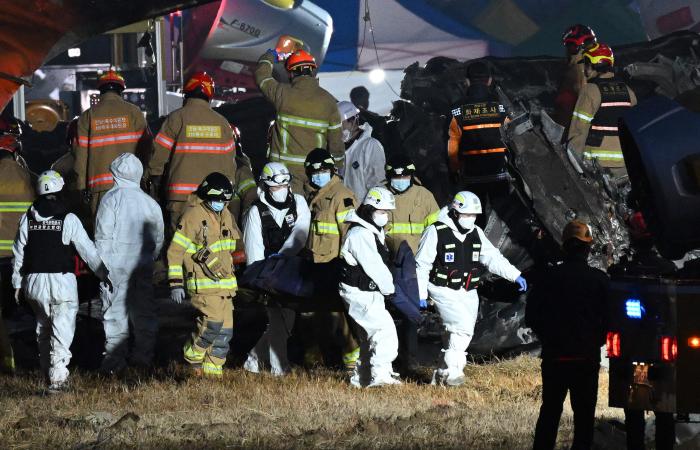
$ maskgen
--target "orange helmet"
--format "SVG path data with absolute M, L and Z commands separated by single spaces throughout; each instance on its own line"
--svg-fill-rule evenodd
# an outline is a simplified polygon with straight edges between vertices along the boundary
M 214 92 L 215 84 L 213 79 L 210 75 L 205 72 L 200 71 L 192 75 L 183 88 L 183 92 L 186 94 L 192 93 L 199 89 L 209 100 L 214 96 Z
M 11 153 L 15 153 L 20 147 L 20 143 L 16 135 L 10 134 L 0 134 L 0 150 L 7 151 Z
M 111 69 L 101 75 L 98 79 L 97 86 L 100 90 L 108 85 L 112 84 L 117 86 L 121 88 L 122 90 L 126 88 L 125 81 L 121 74 Z
M 584 52 L 583 55 L 584 60 L 589 62 L 594 68 L 611 68 L 614 64 L 614 55 L 612 49 L 607 45 L 599 42 L 598 44 Z
M 562 242 L 566 242 L 571 239 L 576 239 L 585 243 L 591 243 L 593 239 L 592 237 L 591 230 L 589 225 L 581 221 L 577 220 L 573 220 L 566 225 L 563 231 L 562 236 Z
M 316 61 L 312 55 L 304 50 L 296 50 L 286 61 L 285 66 L 287 71 L 291 72 L 295 70 L 300 68 L 309 67 L 316 70 L 317 66 Z

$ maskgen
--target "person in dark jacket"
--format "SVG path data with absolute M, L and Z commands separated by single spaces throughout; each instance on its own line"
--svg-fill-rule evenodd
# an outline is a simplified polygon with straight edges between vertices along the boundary
M 652 237 L 640 212 L 636 212 L 627 221 L 632 251 L 632 257 L 627 261 L 611 266 L 608 271 L 613 279 L 617 277 L 633 277 L 637 276 L 656 277 L 668 277 L 676 275 L 677 267 L 673 262 L 660 256 L 654 248 Z M 624 407 L 627 448 L 629 450 L 645 450 L 645 415 L 643 411 Z M 655 448 L 659 450 L 673 449 L 675 442 L 675 422 L 673 413 L 654 411 L 655 417 Z
M 590 226 L 577 220 L 568 223 L 563 232 L 564 262 L 545 271 L 528 296 L 525 316 L 526 324 L 537 334 L 542 346 L 542 404 L 535 431 L 534 450 L 554 448 L 564 400 L 569 392 L 574 415 L 574 439 L 571 449 L 589 449 L 592 445 L 600 363 L 600 348 L 605 340 L 609 280 L 605 273 L 588 265 L 587 261 L 592 240 Z

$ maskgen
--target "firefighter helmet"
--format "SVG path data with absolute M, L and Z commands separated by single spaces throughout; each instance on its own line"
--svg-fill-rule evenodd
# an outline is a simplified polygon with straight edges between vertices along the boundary
M 304 163 L 307 172 L 316 171 L 325 169 L 329 169 L 331 170 L 335 168 L 335 162 L 332 156 L 328 150 L 320 148 L 316 148 L 308 154 Z
M 363 202 L 363 205 L 369 205 L 380 210 L 392 210 L 396 209 L 394 195 L 387 189 L 385 187 L 377 186 L 369 190 Z
M 112 69 L 111 69 L 99 76 L 97 83 L 97 88 L 101 91 L 112 89 L 120 91 L 124 90 L 126 87 L 125 81 L 122 75 Z
M 566 225 L 563 231 L 562 236 L 562 243 L 569 241 L 571 239 L 576 239 L 582 242 L 587 243 L 591 243 L 593 239 L 590 226 L 582 221 L 577 220 L 573 220 Z
M 456 194 L 450 206 L 450 208 L 461 214 L 482 214 L 482 206 L 479 197 L 470 191 L 461 191 Z
M 0 150 L 9 152 L 14 154 L 20 147 L 20 143 L 16 135 L 12 134 L 0 134 Z
M 43 195 L 55 193 L 60 192 L 63 188 L 65 184 L 64 180 L 60 174 L 56 171 L 52 170 L 49 170 L 42 172 L 37 181 L 37 191 L 39 195 Z
M 596 70 L 613 68 L 614 63 L 614 55 L 612 50 L 607 44 L 599 43 L 584 52 L 583 55 L 584 60 L 590 63 Z
M 314 57 L 309 53 L 304 50 L 297 50 L 286 60 L 285 65 L 287 71 L 292 72 L 298 69 L 307 68 L 317 69 L 317 65 Z
M 263 167 L 260 179 L 262 181 L 268 186 L 279 186 L 288 185 L 291 180 L 291 175 L 287 167 L 283 163 L 277 162 L 269 162 Z
M 593 30 L 588 26 L 580 24 L 576 24 L 567 29 L 562 36 L 563 45 L 569 50 L 569 53 L 574 54 L 578 53 L 581 49 L 585 49 L 589 48 L 597 43 L 597 39 Z
M 226 175 L 218 172 L 213 172 L 208 175 L 205 178 L 198 188 L 197 192 L 199 197 L 204 200 L 213 201 L 230 201 L 233 195 L 233 187 L 232 183 Z
M 200 71 L 192 75 L 184 86 L 182 91 L 186 94 L 191 94 L 196 92 L 199 90 L 209 101 L 214 95 L 215 84 L 213 78 L 205 72 Z
M 338 101 L 338 107 L 339 113 L 341 117 L 341 120 L 345 121 L 355 117 L 361 112 L 352 102 L 346 101 Z
M 641 240 L 650 239 L 652 236 L 647 227 L 646 222 L 641 212 L 636 212 L 631 215 L 627 221 L 630 237 L 636 240 Z
M 385 166 L 386 176 L 389 179 L 396 177 L 412 176 L 416 172 L 416 167 L 409 157 L 402 153 L 398 153 L 389 158 Z

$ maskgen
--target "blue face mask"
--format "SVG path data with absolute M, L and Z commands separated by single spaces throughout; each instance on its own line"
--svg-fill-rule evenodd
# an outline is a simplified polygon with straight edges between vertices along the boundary
M 315 185 L 321 188 L 327 184 L 330 181 L 331 177 L 331 173 L 329 172 L 320 172 L 312 174 L 311 178 L 311 182 Z
M 220 201 L 211 201 L 210 200 L 209 205 L 212 210 L 216 212 L 220 212 L 224 209 L 225 203 L 226 202 Z
M 410 187 L 411 183 L 411 178 L 407 179 L 393 178 L 395 179 L 391 179 L 390 183 L 393 189 L 394 188 L 397 192 L 402 192 L 406 190 Z

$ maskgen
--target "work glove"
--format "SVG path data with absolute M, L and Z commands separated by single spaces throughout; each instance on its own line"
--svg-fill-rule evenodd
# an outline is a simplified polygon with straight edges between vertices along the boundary
M 17 305 L 19 305 L 21 301 L 21 288 L 16 288 L 14 294 L 14 298 Z
M 428 303 L 427 299 L 420 299 L 419 302 L 419 306 L 421 310 L 424 310 L 428 308 Z
M 90 203 L 92 199 L 92 193 L 89 189 L 85 189 L 81 191 L 82 197 L 82 199 L 84 204 L 90 204 Z
M 172 287 L 170 296 L 172 301 L 177 304 L 182 304 L 185 298 L 185 293 L 184 288 L 180 287 L 175 287 L 177 288 L 173 288 Z
M 148 191 L 147 191 L 152 198 L 157 201 L 159 200 L 160 188 L 162 176 L 151 176 L 148 180 Z
M 527 283 L 525 279 L 521 276 L 519 276 L 515 281 L 515 283 L 517 283 L 519 287 L 519 292 L 525 292 L 527 289 Z
M 95 274 L 99 280 L 103 283 L 110 293 L 114 292 L 113 284 L 109 278 L 109 271 L 103 263 L 98 269 Z

